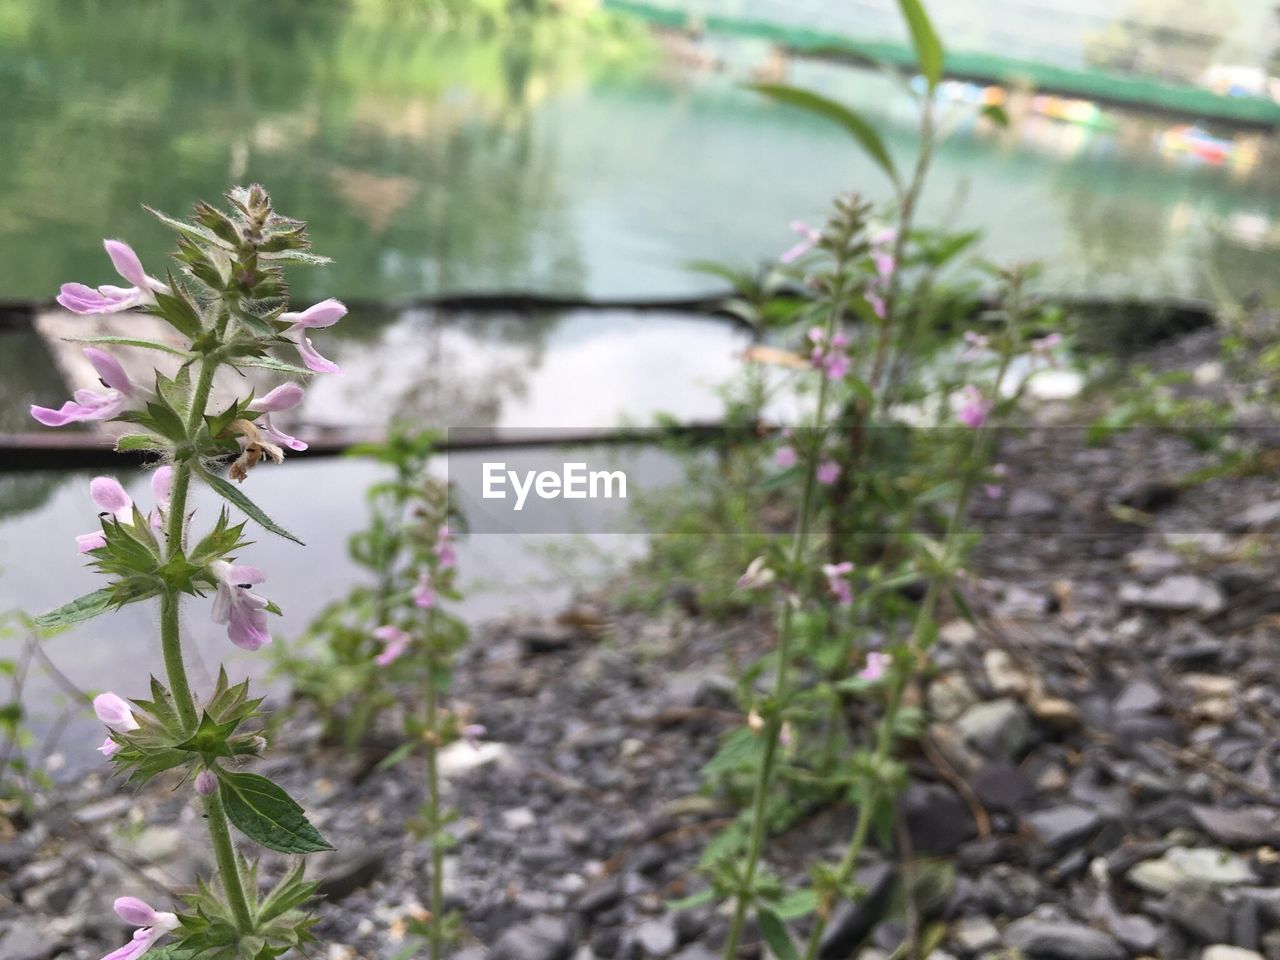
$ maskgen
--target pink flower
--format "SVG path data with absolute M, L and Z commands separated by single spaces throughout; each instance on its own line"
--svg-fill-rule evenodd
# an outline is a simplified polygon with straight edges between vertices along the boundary
M 775 463 L 784 470 L 794 466 L 797 461 L 797 454 L 795 448 L 789 445 L 785 445 L 778 448 L 775 454 Z
M 759 590 L 768 587 L 776 577 L 775 572 L 768 568 L 765 556 L 759 556 L 750 563 L 747 569 L 737 581 L 737 588 Z
M 448 525 L 439 527 L 436 543 L 434 549 L 440 567 L 445 570 L 453 568 L 456 563 L 456 553 L 453 545 L 454 537 Z
M 100 721 L 114 730 L 126 732 L 138 729 L 139 725 L 127 703 L 124 699 L 111 692 L 104 692 L 96 697 L 93 702 L 94 711 Z
M 124 733 L 139 729 L 139 724 L 125 700 L 110 691 L 97 696 L 92 703 L 97 718 L 113 732 Z M 113 738 L 107 737 L 98 751 L 108 758 L 118 751 L 119 745 Z
M 113 516 L 119 523 L 132 524 L 133 502 L 120 483 L 112 477 L 101 476 L 93 479 L 90 484 L 90 495 L 102 512 L 101 516 Z M 78 549 L 81 554 L 106 546 L 106 540 L 102 530 L 76 536 Z
M 962 397 L 961 404 L 957 412 L 957 417 L 961 423 L 970 428 L 976 429 L 982 427 L 987 421 L 993 405 L 991 401 L 985 398 L 977 387 L 971 384 L 966 386 L 961 390 Z
M 436 594 L 431 579 L 429 570 L 423 569 L 413 590 L 412 595 L 415 605 L 420 608 L 430 608 L 434 606 L 436 601 Z
M 459 732 L 461 736 L 473 749 L 478 751 L 480 747 L 480 738 L 484 736 L 488 729 L 483 724 L 468 724 L 461 727 Z
M 60 427 L 73 422 L 88 421 L 103 421 L 113 419 L 128 407 L 135 396 L 143 392 L 136 389 L 117 360 L 103 350 L 89 347 L 83 351 L 97 372 L 106 391 L 83 389 L 74 391 L 73 398 L 57 409 L 33 405 L 30 409 L 31 416 L 45 426 Z
M 204 769 L 199 772 L 196 777 L 194 783 L 194 788 L 196 793 L 201 796 L 208 796 L 214 793 L 217 789 L 218 784 L 216 775 L 210 770 Z
M 176 915 L 170 912 L 158 912 L 143 901 L 133 897 L 121 897 L 114 902 L 115 912 L 127 923 L 138 927 L 129 943 L 105 956 L 101 960 L 136 960 L 147 952 L 161 939 L 179 926 L 179 921 Z
M 374 629 L 373 636 L 385 643 L 384 649 L 375 658 L 375 662 L 380 666 L 387 666 L 400 657 L 412 640 L 412 636 L 405 631 L 393 625 L 385 625 Z
M 883 297 L 878 291 L 869 289 L 865 294 L 865 298 L 867 302 L 871 307 L 874 314 L 881 320 L 885 319 L 887 314 L 887 306 Z
M 816 479 L 818 483 L 824 486 L 834 484 L 839 477 L 841 472 L 839 464 L 831 460 L 826 460 L 819 465 L 816 471 Z
M 989 499 L 997 499 L 1003 494 L 1003 484 L 996 482 L 990 482 L 984 485 L 984 490 Z M 1002 463 L 997 463 L 991 467 L 990 474 L 993 480 L 1001 480 L 1007 474 L 1007 467 Z
M 303 389 L 296 383 L 286 382 L 251 402 L 248 409 L 262 415 L 257 421 L 260 430 L 267 440 L 274 444 L 298 451 L 306 450 L 309 445 L 275 428 L 271 420 L 270 414 L 296 407 L 304 397 Z
M 810 227 L 801 221 L 793 221 L 790 225 L 790 229 L 801 236 L 801 240 L 783 253 L 779 258 L 782 263 L 789 264 L 797 260 L 812 250 L 822 238 L 821 232 Z
M 209 566 L 218 583 L 212 611 L 212 622 L 227 626 L 229 638 L 234 645 L 254 652 L 271 641 L 266 618 L 267 600 L 249 590 L 251 586 L 264 582 L 266 577 L 259 569 L 246 565 L 235 565 L 218 559 Z
M 893 659 L 888 655 L 880 652 L 872 651 L 867 654 L 865 666 L 856 676 L 860 679 L 871 682 L 882 680 Z
M 974 331 L 967 331 L 962 335 L 966 348 L 961 355 L 961 361 L 970 362 L 980 357 L 989 348 L 989 338 Z
M 842 380 L 847 374 L 850 368 L 850 361 L 848 355 L 842 351 L 837 351 L 833 349 L 826 358 L 824 365 L 827 378 L 834 381 Z
M 118 274 L 133 285 L 127 288 L 104 284 L 95 289 L 79 283 L 64 283 L 57 298 L 59 304 L 71 312 L 83 315 L 113 313 L 155 303 L 155 293 L 170 294 L 171 290 L 167 285 L 146 274 L 137 255 L 128 244 L 117 240 L 104 240 L 103 244 Z
M 340 301 L 330 298 L 313 305 L 300 313 L 290 312 L 283 313 L 277 318 L 292 325 L 284 331 L 284 335 L 293 339 L 305 365 L 314 372 L 329 373 L 337 373 L 341 370 L 336 364 L 319 355 L 305 331 L 314 328 L 325 328 L 333 325 L 346 315 L 348 309 Z
M 167 510 L 170 502 L 175 472 L 175 468 L 171 465 L 162 465 L 153 472 L 150 483 L 157 507 L 150 516 L 150 523 L 153 528 L 159 529 L 162 525 L 164 514 Z
M 828 588 L 841 606 L 850 606 L 853 601 L 852 584 L 849 577 L 854 568 L 854 563 L 847 561 L 839 563 L 823 565 L 822 571 L 828 582 Z

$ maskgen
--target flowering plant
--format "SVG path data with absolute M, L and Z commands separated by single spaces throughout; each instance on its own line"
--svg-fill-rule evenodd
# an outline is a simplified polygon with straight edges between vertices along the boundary
M 179 336 L 181 345 L 129 336 L 92 337 L 85 351 L 105 390 L 80 390 L 59 408 L 32 407 L 32 417 L 53 428 L 79 421 L 121 421 L 134 430 L 117 440 L 118 451 L 149 450 L 159 463 L 152 476 L 153 509 L 145 515 L 116 479 L 102 476 L 90 482 L 90 497 L 99 509 L 100 529 L 77 537 L 78 548 L 108 584 L 37 619 L 42 629 L 61 629 L 133 603 L 158 600 L 164 677 L 128 699 L 109 691 L 95 698 L 94 710 L 108 730 L 101 751 L 135 787 L 171 770 L 180 773 L 202 805 L 217 866 L 216 884 L 203 882 L 172 912 L 158 910 L 131 896 L 116 899 L 115 912 L 138 930 L 129 942 L 104 960 L 135 960 L 169 937 L 166 956 L 269 960 L 310 941 L 311 919 L 303 908 L 315 889 L 298 862 L 270 891 L 259 890 L 256 864 L 236 850 L 231 829 L 269 850 L 298 855 L 332 848 L 282 787 L 242 768 L 267 749 L 259 722 L 261 701 L 249 695 L 248 681 L 232 684 L 223 668 L 207 697 L 198 700 L 187 677 L 179 610 L 191 598 L 210 602 L 209 615 L 238 647 L 254 651 L 271 642 L 267 616 L 281 611 L 253 589 L 267 580 L 264 572 L 241 561 L 247 521 L 233 522 L 226 506 L 203 535 L 194 534 L 188 502 L 193 481 L 206 484 L 233 508 L 272 533 L 299 542 L 231 481 L 244 481 L 263 458 L 277 462 L 306 445 L 274 427 L 270 415 L 298 404 L 303 388 L 290 381 L 258 397 L 252 390 L 221 405 L 210 403 L 218 371 L 265 371 L 299 378 L 338 368 L 318 353 L 306 332 L 338 322 L 347 309 L 335 299 L 289 313 L 283 266 L 327 262 L 311 254 L 304 223 L 277 216 L 265 191 L 257 185 L 229 192 L 230 213 L 200 202 L 190 223 L 151 211 L 178 234 L 178 275 L 150 276 L 127 243 L 106 240 L 107 255 L 129 286 L 65 284 L 57 301 L 75 314 L 98 314 L 140 310 L 163 319 Z M 173 363 L 143 380 L 128 373 L 112 348 L 151 350 Z M 272 354 L 282 346 L 298 351 L 303 367 Z

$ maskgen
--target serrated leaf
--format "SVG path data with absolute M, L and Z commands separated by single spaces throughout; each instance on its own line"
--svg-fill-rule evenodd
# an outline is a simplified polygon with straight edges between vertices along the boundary
M 907 22 L 916 56 L 917 66 L 927 82 L 930 92 L 936 87 L 942 76 L 944 52 L 941 43 L 920 0 L 899 0 L 899 6 Z
M 221 796 L 228 818 L 243 834 L 266 848 L 285 853 L 302 854 L 334 849 L 307 819 L 301 807 L 283 789 L 266 778 L 255 774 L 228 772 L 221 769 L 218 773 Z
M 774 84 L 752 84 L 751 88 L 780 103 L 797 107 L 835 122 L 846 130 L 896 185 L 899 181 L 895 166 L 878 132 L 857 113 L 840 103 L 807 90 L 791 86 Z
M 268 531 L 304 546 L 302 541 L 274 521 L 240 490 L 227 480 L 201 469 L 201 475 L 213 490 L 227 500 Z
M 113 588 L 107 587 L 82 596 L 54 610 L 41 615 L 35 618 L 36 627 L 45 631 L 65 629 L 70 626 L 96 617 L 110 609 L 115 604 Z
M 790 937 L 782 920 L 772 911 L 762 907 L 757 914 L 758 925 L 762 936 L 776 960 L 799 960 L 799 955 Z
M 192 339 L 198 338 L 203 332 L 203 326 L 199 314 L 174 280 L 171 271 L 168 276 L 170 289 L 174 291 L 170 296 L 155 291 L 156 303 L 155 312 L 162 317 L 179 332 Z

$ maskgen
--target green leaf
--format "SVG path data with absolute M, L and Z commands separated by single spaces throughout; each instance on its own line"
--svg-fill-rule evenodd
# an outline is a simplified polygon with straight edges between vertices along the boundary
M 666 903 L 667 909 L 674 912 L 688 909 L 708 903 L 714 899 L 715 893 L 714 888 L 706 888 L 700 892 Z
M 757 917 L 761 935 L 777 960 L 799 960 L 799 955 L 790 937 L 782 920 L 772 911 L 761 907 L 758 911 Z
M 925 78 L 931 93 L 942 77 L 944 49 L 920 0 L 899 0 L 899 6 L 908 25 L 920 72 Z
M 229 819 L 246 836 L 268 849 L 284 853 L 301 854 L 334 849 L 308 821 L 301 807 L 283 789 L 264 777 L 254 774 L 218 770 L 220 794 Z
M 270 356 L 264 356 L 258 357 L 247 356 L 236 358 L 230 362 L 237 367 L 246 366 L 270 370 L 276 372 L 299 376 L 314 376 L 314 372 L 305 367 L 289 363 Z
M 124 346 L 155 350 L 186 358 L 190 356 L 188 352 L 161 342 L 147 339 L 113 336 L 100 336 L 96 337 L 78 337 L 62 338 L 70 342 L 92 344 L 102 344 Z
M 302 541 L 274 521 L 232 483 L 201 468 L 199 472 L 212 489 L 227 500 L 268 531 L 304 546 Z
M 1010 125 L 1010 119 L 1007 113 L 1003 107 L 997 104 L 988 104 L 981 109 L 980 115 L 986 117 L 996 125 L 1002 129 L 1007 129 Z
M 380 761 L 377 765 L 375 769 L 379 771 L 383 771 L 391 768 L 399 764 L 411 755 L 414 751 L 416 745 L 413 741 L 408 741 L 399 746 Z
M 171 271 L 168 275 L 169 285 L 174 294 L 166 295 L 158 292 L 154 294 L 157 302 L 155 312 L 181 333 L 192 339 L 199 337 L 203 332 L 203 325 L 197 311 L 174 280 Z
M 117 452 L 122 452 L 142 450 L 166 450 L 171 446 L 165 439 L 146 434 L 128 434 L 118 438 L 115 448 Z
M 182 234 L 196 239 L 203 240 L 224 249 L 230 249 L 230 246 L 205 227 L 180 220 L 148 206 L 144 205 L 144 209 L 165 224 Z
M 91 619 L 109 610 L 114 604 L 114 591 L 110 586 L 82 596 L 54 610 L 36 617 L 35 623 L 38 628 L 45 631 L 62 630 L 74 624 Z
M 752 84 L 751 88 L 781 103 L 800 108 L 839 124 L 859 143 L 868 154 L 888 175 L 895 185 L 899 183 L 895 166 L 880 136 L 875 129 L 854 111 L 835 101 L 809 91 L 785 85 L 767 84 Z
M 774 913 L 781 919 L 786 920 L 795 919 L 809 914 L 815 911 L 818 905 L 818 899 L 817 892 L 811 888 L 805 888 L 792 891 L 780 899 L 772 903 L 771 907 Z

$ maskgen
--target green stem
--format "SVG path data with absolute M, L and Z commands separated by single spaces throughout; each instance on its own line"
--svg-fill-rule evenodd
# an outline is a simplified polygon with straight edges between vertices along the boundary
M 836 888 L 842 887 L 849 881 L 867 839 L 872 815 L 881 797 L 882 785 L 879 780 L 874 780 L 862 802 L 852 838 L 836 871 Z M 965 472 L 962 486 L 948 521 L 945 536 L 948 548 L 966 511 L 969 498 L 976 483 L 980 464 L 986 463 L 985 453 L 991 430 L 984 426 L 975 431 L 969 455 L 969 468 Z M 878 770 L 888 758 L 909 673 L 904 670 L 895 675 L 878 732 L 874 768 Z M 916 617 L 909 644 L 909 650 L 914 657 L 932 620 L 945 580 L 941 573 L 932 577 Z M 826 927 L 828 910 L 818 914 L 811 931 L 804 960 L 815 960 Z M 999 398 L 1012 356 L 1011 348 L 1003 354 L 993 389 L 994 397 Z M 1015 288 L 1011 309 L 1015 313 L 1021 309 L 1021 291 Z M 1011 318 L 1008 325 L 1011 332 L 1014 324 Z
M 803 602 L 808 580 L 803 577 L 795 601 L 784 600 L 780 621 L 773 703 L 761 734 L 764 738 L 764 750 L 754 787 L 751 814 L 751 832 L 747 859 L 736 898 L 734 913 L 724 951 L 724 960 L 734 960 L 753 894 L 755 876 L 762 853 L 767 824 L 765 811 L 782 724 L 782 709 L 787 697 L 793 614 L 796 605 Z M 820 453 L 816 446 L 808 460 L 799 516 L 792 543 L 790 570 L 798 570 L 807 548 L 815 498 L 816 474 Z M 845 296 L 844 262 L 837 258 L 836 267 L 838 285 L 833 296 L 826 332 L 827 343 L 831 340 L 842 315 Z M 820 429 L 824 426 L 830 379 L 822 372 L 817 402 L 816 423 Z
M 170 689 L 186 732 L 194 732 L 198 722 L 198 712 L 186 672 L 181 641 L 179 592 L 167 585 L 161 596 L 161 640 L 165 667 Z M 253 920 L 246 897 L 228 822 L 219 794 L 215 792 L 204 799 L 208 826 L 222 885 L 240 932 L 247 933 L 253 930 Z M 187 459 L 177 464 L 168 512 L 166 528 L 168 557 L 182 552 L 185 538 L 187 504 L 192 473 L 191 461 Z M 207 359 L 202 362 L 192 397 L 188 418 L 188 437 L 194 437 L 204 415 L 212 385 L 217 362 Z
M 429 608 L 426 615 L 426 633 L 424 645 L 426 652 L 425 679 L 425 721 L 426 771 L 428 794 L 428 822 L 430 827 L 432 849 L 430 953 L 431 960 L 441 960 L 443 953 L 443 871 L 444 849 L 440 841 L 440 788 L 438 770 L 438 700 L 433 642 L 433 610 Z
M 237 927 L 242 934 L 253 931 L 254 923 L 248 904 L 240 871 L 240 863 L 236 855 L 225 810 L 219 792 L 215 791 L 204 799 L 208 827 L 219 872 L 219 876 L 236 921 Z

